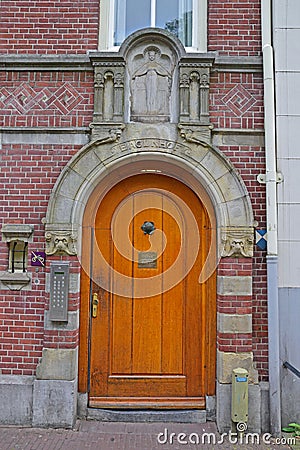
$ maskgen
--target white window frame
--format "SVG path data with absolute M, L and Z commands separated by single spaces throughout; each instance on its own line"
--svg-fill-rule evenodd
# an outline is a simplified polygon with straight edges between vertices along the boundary
M 186 52 L 207 52 L 207 0 L 193 0 L 193 47 L 186 47 Z M 120 47 L 113 46 L 114 12 L 114 0 L 100 0 L 100 20 L 98 46 L 98 51 L 118 51 Z M 151 13 L 151 26 L 154 26 L 155 22 L 155 7 L 153 7 L 155 0 L 151 0 L 152 4 Z

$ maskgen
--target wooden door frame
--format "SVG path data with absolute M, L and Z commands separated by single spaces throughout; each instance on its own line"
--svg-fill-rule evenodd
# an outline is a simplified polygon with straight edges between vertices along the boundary
M 89 275 L 87 270 L 81 269 L 81 300 L 80 323 L 79 367 L 79 392 L 89 392 L 89 373 L 90 337 L 91 316 L 90 303 L 90 292 L 87 292 L 87 286 L 89 286 Z M 207 320 L 205 340 L 209 349 L 205 363 L 208 371 L 206 378 L 206 395 L 211 396 L 215 394 L 216 362 L 216 288 L 210 305 L 209 315 L 207 313 Z M 90 204 L 95 209 L 95 197 L 103 198 L 103 194 L 99 196 L 99 190 L 101 190 L 101 186 L 98 186 L 88 202 L 83 220 L 83 242 L 87 243 L 90 239 L 92 227 L 90 209 L 89 211 Z M 182 407 L 184 409 L 191 409 L 190 403 L 185 402 Z M 88 249 L 91 248 L 91 242 L 90 245 L 85 244 L 86 254 Z M 198 406 L 204 408 L 205 402 Z M 88 260 L 84 266 L 88 268 Z M 216 239 L 216 237 L 212 235 L 212 239 Z M 159 403 L 155 406 L 159 408 Z M 153 408 L 155 405 L 153 401 Z

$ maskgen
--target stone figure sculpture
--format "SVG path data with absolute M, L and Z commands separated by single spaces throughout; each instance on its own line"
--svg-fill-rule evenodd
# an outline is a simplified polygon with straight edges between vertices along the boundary
M 142 62 L 138 67 L 133 74 L 131 83 L 132 117 L 137 120 L 155 117 L 159 121 L 168 121 L 170 116 L 170 107 L 169 102 L 171 91 L 171 83 L 172 79 L 171 72 L 166 68 L 166 64 L 161 63 L 161 50 L 157 47 L 151 46 L 144 49 Z

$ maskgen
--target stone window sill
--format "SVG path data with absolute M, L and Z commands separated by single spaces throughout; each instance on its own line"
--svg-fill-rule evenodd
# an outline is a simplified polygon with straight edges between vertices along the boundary
M 31 278 L 28 273 L 18 272 L 13 273 L 9 272 L 5 271 L 7 272 L 1 272 L 0 275 L 0 280 L 3 285 L 10 290 L 15 290 L 19 291 L 20 290 L 31 282 Z

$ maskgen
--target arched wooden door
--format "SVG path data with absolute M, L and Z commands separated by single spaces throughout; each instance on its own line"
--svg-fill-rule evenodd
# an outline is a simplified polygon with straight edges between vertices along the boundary
M 197 196 L 184 184 L 165 175 L 142 174 L 123 180 L 106 194 L 99 207 L 96 217 L 90 253 L 90 274 L 82 273 L 81 339 L 80 356 L 80 387 L 83 392 L 88 384 L 90 406 L 119 408 L 205 408 L 205 395 L 213 395 L 215 387 L 215 273 L 200 285 L 199 278 L 211 245 L 211 227 L 206 210 Z M 84 349 L 89 341 L 89 352 Z M 90 307 L 87 301 L 90 297 Z

